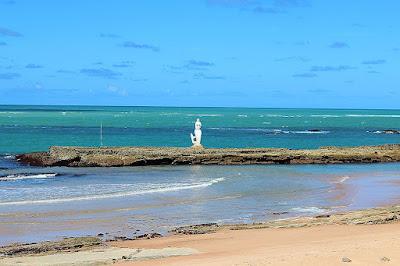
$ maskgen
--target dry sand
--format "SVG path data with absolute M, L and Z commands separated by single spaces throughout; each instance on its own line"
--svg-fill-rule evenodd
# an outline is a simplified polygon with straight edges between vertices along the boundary
M 205 265 L 209 266 L 216 265 L 344 265 L 400 265 L 400 223 L 392 224 L 370 225 L 326 225 L 313 227 L 293 228 L 272 228 L 241 230 L 224 230 L 209 234 L 199 235 L 176 235 L 165 238 L 115 243 L 114 245 L 121 247 L 156 249 L 167 247 L 186 247 L 198 250 L 200 254 L 143 261 L 118 261 L 116 265 Z M 352 262 L 344 262 L 347 257 Z

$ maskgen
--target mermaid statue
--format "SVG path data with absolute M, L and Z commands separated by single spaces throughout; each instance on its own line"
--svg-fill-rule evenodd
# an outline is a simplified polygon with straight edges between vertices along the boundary
M 194 136 L 192 133 L 190 134 L 193 147 L 202 147 L 201 142 L 202 133 L 201 129 L 202 125 L 200 121 L 200 119 L 197 119 L 195 123 L 195 125 Z

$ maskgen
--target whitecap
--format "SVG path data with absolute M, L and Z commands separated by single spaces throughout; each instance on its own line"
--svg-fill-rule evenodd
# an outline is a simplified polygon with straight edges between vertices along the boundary
M 224 115 L 220 114 L 187 114 L 187 116 L 191 116 L 192 118 L 192 116 L 199 117 L 221 117 Z
M 400 118 L 400 115 L 390 114 L 384 114 L 380 115 L 376 114 L 368 114 L 370 115 L 364 114 L 365 115 L 361 114 L 347 114 L 344 116 L 349 117 L 361 117 L 374 118 L 372 117 L 381 118 Z
M 322 114 L 320 115 L 310 115 L 310 117 L 315 117 L 330 118 L 337 118 L 342 117 L 344 116 L 336 115 L 330 115 L 326 114 Z

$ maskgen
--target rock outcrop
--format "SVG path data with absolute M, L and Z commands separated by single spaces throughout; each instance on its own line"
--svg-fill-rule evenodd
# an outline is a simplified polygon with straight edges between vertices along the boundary
M 400 221 L 400 206 L 391 206 L 387 207 L 376 208 L 335 213 L 320 215 L 313 217 L 302 217 L 282 219 L 264 222 L 263 223 L 245 224 L 235 224 L 219 225 L 213 223 L 178 227 L 170 231 L 175 234 L 201 234 L 212 233 L 221 230 L 242 230 L 249 229 L 272 228 L 294 228 L 327 225 L 360 225 L 383 224 L 395 223 Z
M 49 152 L 40 152 L 23 154 L 16 156 L 17 160 L 23 163 L 35 166 L 58 166 L 81 167 L 100 167 L 133 166 L 160 165 L 233 165 L 264 164 L 332 164 L 357 163 L 400 162 L 400 144 L 394 144 L 390 145 L 351 147 L 323 147 L 319 149 L 301 150 L 297 150 L 273 148 L 242 148 L 199 149 L 185 148 L 155 147 L 61 147 L 55 146 L 50 148 Z

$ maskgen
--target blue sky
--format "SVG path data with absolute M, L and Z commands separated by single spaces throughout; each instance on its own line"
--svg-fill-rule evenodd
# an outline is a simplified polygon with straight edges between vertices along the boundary
M 309 1 L 305 0 L 184 0 L 177 1 L 79 0 L 0 0 L 0 104 L 77 104 L 102 105 L 217 106 L 274 107 L 381 108 L 400 108 L 399 74 L 400 52 L 400 2 L 395 0 L 380 1 L 364 0 Z

